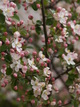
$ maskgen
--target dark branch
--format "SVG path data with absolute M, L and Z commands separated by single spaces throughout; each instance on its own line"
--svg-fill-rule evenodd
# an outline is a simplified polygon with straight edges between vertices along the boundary
M 46 45 L 45 54 L 48 59 L 48 57 L 47 51 L 48 45 L 47 46 L 48 39 L 46 27 L 46 23 L 45 14 L 44 1 L 45 0 L 41 0 L 42 8 L 42 12 L 43 22 L 43 26 L 45 38 L 45 47 Z
M 67 70 L 56 77 L 55 80 L 59 78 L 63 75 L 66 74 L 73 69 L 72 67 L 68 69 Z M 74 66 L 76 67 L 80 65 L 80 63 L 79 63 Z

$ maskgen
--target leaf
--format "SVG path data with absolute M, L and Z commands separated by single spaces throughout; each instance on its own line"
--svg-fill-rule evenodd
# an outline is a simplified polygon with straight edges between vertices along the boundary
M 41 27 L 36 25 L 36 31 L 39 35 L 41 32 Z
M 5 16 L 4 15 L 0 13 L 0 23 L 4 24 L 3 23 L 5 22 Z
M 68 80 L 66 81 L 66 85 L 68 85 L 68 86 L 73 84 L 73 82 L 75 79 L 76 78 L 79 76 L 76 74 L 69 74 L 68 76 Z
M 47 26 L 48 25 L 52 25 L 53 24 L 53 20 L 55 19 L 52 18 L 48 18 L 46 21 Z
M 18 9 L 22 8 L 20 7 L 22 6 L 18 3 L 16 3 Z
M 13 70 L 9 67 L 8 67 L 6 71 L 7 76 L 8 75 L 12 75 L 11 74 Z
M 0 52 L 6 51 L 8 47 L 6 46 L 8 45 L 4 44 L 0 47 Z
M 17 20 L 20 21 L 20 19 L 18 15 L 16 14 L 14 14 L 14 16 L 12 18 Z
M 12 59 L 10 55 L 11 54 L 7 54 L 5 57 L 5 61 L 9 63 L 13 60 Z
M 40 25 L 38 26 L 42 25 L 42 21 L 41 20 L 37 20 L 36 23 L 36 25 Z
M 37 11 L 38 9 L 36 5 L 36 2 L 35 2 L 31 5 L 34 10 Z

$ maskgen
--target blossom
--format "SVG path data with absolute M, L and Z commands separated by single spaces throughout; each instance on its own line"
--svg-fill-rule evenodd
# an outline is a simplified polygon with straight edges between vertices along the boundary
M 18 54 L 16 53 L 10 53 L 13 60 L 18 60 L 22 57 Z
M 9 17 L 13 16 L 15 14 L 13 14 L 15 10 L 14 9 L 13 7 L 5 7 L 3 10 L 3 12 L 4 16 Z
M 5 76 L 6 74 L 6 70 L 7 68 L 6 67 L 1 69 L 1 74 L 2 72 Z
M 35 80 L 31 80 L 31 84 L 33 89 L 35 90 L 36 88 L 40 87 L 39 81 L 37 77 L 33 77 L 35 78 Z
M 63 54 L 64 61 L 65 59 L 68 65 L 72 64 L 70 65 L 75 65 L 75 62 L 72 60 L 77 59 L 77 53 L 71 52 L 70 52 L 66 55 Z
M 49 77 L 51 73 L 51 71 L 49 69 L 51 68 L 47 67 L 45 68 L 44 68 L 43 72 L 44 70 L 44 75 L 47 77 Z
M 73 20 L 72 22 L 71 20 L 69 23 L 71 27 L 75 34 L 79 35 L 80 37 L 80 25 L 78 24 L 74 24 Z
M 19 52 L 23 51 L 22 50 L 22 45 L 18 39 L 17 37 L 16 40 L 15 38 L 12 44 L 13 49 L 14 48 Z
M 12 64 L 10 64 L 10 66 L 13 70 L 13 67 L 15 71 L 18 72 L 21 67 L 22 69 L 22 66 L 20 62 L 20 60 L 16 61 L 14 61 L 14 59 Z
M 44 62 L 48 60 L 45 56 L 45 54 L 44 56 L 41 50 L 39 53 L 39 56 L 43 62 Z
M 34 59 L 30 59 L 32 60 L 28 59 L 28 63 L 30 67 L 31 67 L 35 70 L 39 69 L 35 66 Z
M 34 96 L 36 97 L 41 94 L 41 90 L 38 86 L 35 90 L 34 88 Z
M 48 95 L 50 95 L 50 92 L 48 90 L 44 90 L 41 96 L 44 100 L 48 100 Z
M 48 91 L 52 91 L 52 85 L 50 84 L 49 83 L 46 87 L 46 88 Z
M 53 17 L 54 15 L 55 20 L 59 21 L 61 24 L 66 25 L 66 22 L 68 18 L 69 13 L 68 12 L 68 11 L 63 8 L 60 9 L 62 10 L 58 11 L 60 12 L 54 13 Z
M 62 38 L 64 37 L 60 36 L 56 39 L 54 40 L 59 43 L 64 41 L 63 40 Z
M 20 37 L 20 33 L 17 31 L 15 32 L 14 33 L 14 37 L 16 38 Z
M 26 0 L 27 3 L 32 3 L 36 1 L 37 0 Z

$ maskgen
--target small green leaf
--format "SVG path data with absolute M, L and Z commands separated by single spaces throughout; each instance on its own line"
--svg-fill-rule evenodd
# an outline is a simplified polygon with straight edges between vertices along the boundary
M 41 27 L 36 25 L 36 31 L 39 35 L 41 32 Z
M 4 15 L 0 13 L 0 23 L 4 24 L 3 23 L 5 22 L 5 16 Z
M 8 75 L 12 75 L 11 74 L 13 70 L 9 67 L 8 67 L 6 71 L 7 76 Z
M 13 60 L 12 59 L 10 55 L 11 54 L 7 54 L 5 57 L 5 61 L 9 63 Z
M 37 11 L 38 9 L 36 5 L 36 2 L 35 2 L 31 5 L 34 10 Z
M 13 14 L 15 15 L 11 18 L 18 20 L 19 22 L 20 19 L 18 15 L 17 14 Z

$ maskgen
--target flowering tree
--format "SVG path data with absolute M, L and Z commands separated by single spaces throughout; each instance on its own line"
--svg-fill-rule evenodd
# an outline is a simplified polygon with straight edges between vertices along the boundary
M 65 107 L 70 105 L 71 103 L 70 107 L 78 107 L 80 102 L 80 80 L 79 75 L 80 71 L 79 64 L 80 66 L 79 51 L 73 47 L 79 42 L 80 38 L 80 19 L 79 17 L 80 15 L 76 10 L 79 5 L 80 1 L 78 0 L 65 0 L 67 5 L 67 2 L 71 4 L 69 9 L 68 10 L 64 8 L 57 6 L 58 2 L 62 1 L 60 0 L 15 0 L 11 1 L 7 0 L 1 0 L 0 3 L 0 58 L 1 62 L 0 79 L 1 87 L 5 88 L 6 86 L 10 84 L 13 90 L 15 90 L 18 94 L 17 101 L 21 103 L 23 107 L 29 106 L 28 105 L 28 104 L 32 107 L 48 107 L 52 106 L 57 107 Z M 34 16 L 31 14 L 28 15 L 28 18 L 25 23 L 25 21 L 20 19 L 18 12 L 21 7 L 23 7 L 26 15 L 29 8 L 32 9 L 37 12 L 41 12 L 40 14 L 41 20 L 37 19 L 37 15 L 36 17 L 37 21 L 34 21 Z M 59 83 L 55 81 L 58 81 L 56 80 L 62 81 L 63 85 L 67 91 L 66 94 L 64 89 L 59 90 L 58 87 Z M 64 93 L 61 97 L 60 94 L 61 90 L 65 92 Z M 65 76 L 66 73 L 68 77 Z M 58 71 L 58 67 L 60 68 Z

